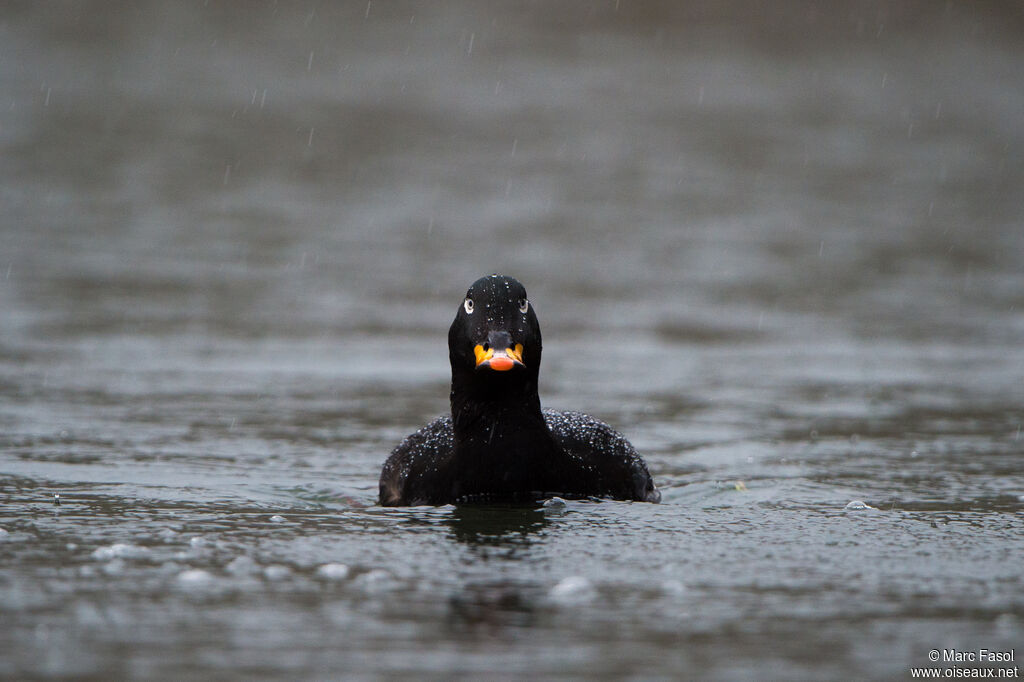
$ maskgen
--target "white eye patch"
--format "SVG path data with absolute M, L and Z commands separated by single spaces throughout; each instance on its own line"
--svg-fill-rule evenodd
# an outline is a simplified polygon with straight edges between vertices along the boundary
M 467 297 L 464 302 L 463 306 L 467 314 L 472 314 L 474 309 L 474 303 L 472 299 Z

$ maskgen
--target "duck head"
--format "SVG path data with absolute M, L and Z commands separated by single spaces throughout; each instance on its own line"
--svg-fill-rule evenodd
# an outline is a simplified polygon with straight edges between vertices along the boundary
M 535 391 L 541 357 L 542 343 L 538 320 L 523 285 L 514 278 L 495 274 L 477 280 L 468 289 L 449 331 L 449 352 L 453 378 L 453 395 L 460 390 L 478 394 L 497 394 L 525 389 Z

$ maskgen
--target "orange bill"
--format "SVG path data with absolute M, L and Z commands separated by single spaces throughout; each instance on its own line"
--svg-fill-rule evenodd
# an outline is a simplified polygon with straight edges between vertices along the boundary
M 476 359 L 476 367 L 485 366 L 496 371 L 507 371 L 513 368 L 516 364 L 523 365 L 522 357 L 524 348 L 522 344 L 516 344 L 514 348 L 499 349 L 489 348 L 485 349 L 483 345 L 478 344 L 474 347 L 474 351 Z

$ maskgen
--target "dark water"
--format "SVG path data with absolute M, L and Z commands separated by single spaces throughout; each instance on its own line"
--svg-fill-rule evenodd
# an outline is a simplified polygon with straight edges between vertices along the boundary
M 1024 95 L 1024 16 L 1016 3 L 644 4 L 611 1 L 569 5 L 254 3 L 9 3 L 0 12 L 0 677 L 190 678 L 485 677 L 903 678 L 934 649 L 1024 649 Z M 644 454 L 664 494 L 664 504 L 571 503 L 565 508 L 374 508 L 378 467 L 397 440 L 447 408 L 446 329 L 470 281 L 497 270 L 524 281 L 545 331 L 544 406 L 588 411 L 621 428 Z

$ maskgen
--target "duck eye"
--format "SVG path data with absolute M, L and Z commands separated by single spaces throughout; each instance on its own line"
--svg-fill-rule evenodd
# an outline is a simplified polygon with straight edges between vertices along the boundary
M 519 305 L 519 309 L 521 313 L 526 314 L 529 308 L 529 303 L 528 299 L 524 298 L 520 300 Z
M 464 307 L 465 311 L 469 314 L 473 313 L 474 307 L 474 303 L 472 299 L 467 297 L 464 302 Z

